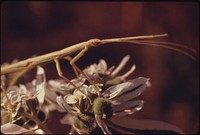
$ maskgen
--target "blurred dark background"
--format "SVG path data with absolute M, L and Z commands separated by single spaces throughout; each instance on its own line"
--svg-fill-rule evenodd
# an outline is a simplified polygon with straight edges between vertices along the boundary
M 136 119 L 149 119 L 165 121 L 180 127 L 183 131 L 189 134 L 195 134 L 199 129 L 199 69 L 199 4 L 194 2 L 38 2 L 31 2 L 5 2 L 1 3 L 1 63 L 10 62 L 16 58 L 20 60 L 58 50 L 83 41 L 94 38 L 102 39 L 107 38 L 145 35 L 154 34 L 168 33 L 169 37 L 160 38 L 155 40 L 168 41 L 183 44 L 193 48 L 197 51 L 196 56 L 198 60 L 195 61 L 186 56 L 176 52 L 156 47 L 150 47 L 139 45 L 124 43 L 115 43 L 90 49 L 76 64 L 82 69 L 91 64 L 97 62 L 102 58 L 106 60 L 109 66 L 117 65 L 125 55 L 130 54 L 131 58 L 128 65 L 124 68 L 123 73 L 130 68 L 132 64 L 136 64 L 136 70 L 128 79 L 135 78 L 141 76 L 150 77 L 152 86 L 138 98 L 145 100 L 144 108 L 139 112 L 131 116 Z M 61 115 L 55 112 L 49 122 L 49 126 L 54 133 L 66 133 L 69 129 L 64 125 L 60 125 L 58 122 Z M 58 77 L 54 64 L 44 65 L 48 79 L 54 79 Z M 65 75 L 71 79 L 75 77 L 72 69 L 67 61 L 61 61 L 62 68 Z M 35 70 L 27 74 L 27 81 L 31 81 L 35 75 Z

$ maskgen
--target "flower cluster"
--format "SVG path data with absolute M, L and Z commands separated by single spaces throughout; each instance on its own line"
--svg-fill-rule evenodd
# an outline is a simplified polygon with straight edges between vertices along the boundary
M 73 118 L 71 123 L 72 127 L 71 133 L 87 134 L 91 133 L 94 128 L 98 125 L 100 127 L 104 134 L 111 134 L 105 122 L 113 116 L 122 116 L 132 114 L 137 111 L 141 109 L 143 105 L 143 101 L 130 101 L 134 98 L 141 94 L 145 89 L 148 83 L 149 79 L 142 77 L 132 80 L 126 81 L 125 79 L 136 69 L 134 64 L 131 69 L 123 75 L 117 76 L 120 71 L 125 65 L 129 59 L 129 55 L 126 55 L 115 69 L 113 65 L 112 67 L 108 69 L 105 60 L 101 59 L 98 64 L 93 64 L 83 70 L 83 72 L 79 77 L 72 80 L 76 87 L 71 93 L 69 92 L 69 83 L 59 83 L 55 81 L 48 82 L 54 87 L 61 86 L 68 86 L 65 90 L 64 87 L 60 87 L 60 90 L 68 91 L 62 96 L 58 96 L 57 99 L 58 104 L 69 113 L 73 114 Z M 93 84 L 87 84 L 87 78 L 92 80 Z M 90 124 L 87 122 L 90 121 Z
M 45 122 L 38 119 L 37 114 L 41 111 L 45 113 L 47 120 L 50 111 L 56 110 L 60 112 L 66 112 L 66 115 L 61 119 L 61 123 L 71 125 L 70 134 L 92 134 L 97 129 L 101 129 L 102 134 L 112 134 L 114 130 L 119 133 L 132 133 L 145 130 L 160 130 L 173 131 L 178 133 L 182 133 L 182 131 L 174 126 L 163 122 L 148 120 L 139 121 L 131 119 L 128 116 L 142 109 L 144 102 L 145 101 L 136 99 L 140 94 L 146 90 L 146 87 L 150 86 L 149 78 L 142 77 L 138 77 L 134 79 L 127 80 L 127 77 L 134 71 L 136 66 L 132 65 L 131 69 L 122 75 L 118 75 L 131 57 L 127 54 L 121 61 L 117 67 L 113 66 L 109 68 L 105 60 L 101 59 L 98 64 L 93 64 L 84 69 L 78 76 L 69 82 L 65 82 L 63 79 L 59 79 L 46 81 L 45 73 L 43 67 L 38 67 L 36 79 L 30 83 L 23 85 L 7 87 L 6 91 L 4 86 L 2 86 L 3 94 L 1 108 L 4 108 L 0 111 L 8 112 L 1 116 L 3 120 L 1 128 L 3 133 L 31 133 L 50 133 L 50 131 L 44 126 Z M 21 118 L 23 115 L 29 119 L 24 122 L 23 126 L 19 126 L 14 122 Z M 26 124 L 30 119 L 36 122 L 37 127 L 33 128 L 27 127 Z M 2 76 L 2 84 L 5 84 L 6 78 Z M 125 119 L 128 123 L 124 122 Z
M 5 86 L 7 78 L 5 76 L 1 76 L 2 79 L 1 82 L 2 87 L 3 91 L 1 99 L 1 119 L 2 117 L 1 126 L 2 124 L 1 129 L 3 133 L 12 134 L 12 133 L 16 134 L 25 133 L 43 133 L 43 132 L 40 128 L 39 130 L 37 124 L 33 127 L 28 124 L 29 121 L 31 121 L 31 118 L 37 117 L 38 114 L 42 112 L 47 114 L 43 107 L 41 107 L 44 102 L 45 95 L 46 79 L 44 72 L 44 69 L 38 65 L 37 70 L 37 75 L 36 79 L 34 79 L 32 83 L 24 84 L 19 84 L 19 86 L 16 85 L 8 87 L 5 91 Z M 22 121 L 25 128 L 23 128 L 15 124 L 19 121 Z M 26 114 L 26 118 L 21 117 L 25 116 Z

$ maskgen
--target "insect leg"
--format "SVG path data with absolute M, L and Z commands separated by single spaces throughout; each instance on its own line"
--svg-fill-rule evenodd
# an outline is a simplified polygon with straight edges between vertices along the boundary
M 20 72 L 16 74 L 18 75 L 15 75 L 12 79 L 9 84 L 9 86 L 13 86 L 22 75 L 27 72 L 27 69 L 24 70 Z
M 54 59 L 55 65 L 56 63 L 56 68 L 59 76 L 68 83 L 72 85 L 73 86 L 78 89 L 79 88 L 66 77 L 64 76 L 60 67 L 59 59 L 55 57 Z
M 74 65 L 71 65 L 73 69 L 76 76 L 77 77 L 79 77 L 79 74 L 77 70 Z M 70 61 L 73 59 L 71 58 L 73 57 L 67 56 L 63 58 L 67 60 Z
M 70 60 L 70 64 L 76 72 L 78 72 L 82 74 L 82 71 L 77 67 L 79 66 L 76 66 L 75 62 L 79 60 L 84 54 L 88 49 L 87 45 L 86 47 L 85 45 L 84 49 L 81 50 L 75 57 Z
M 78 72 L 84 76 L 91 84 L 94 84 L 90 78 L 83 73 L 83 71 L 74 63 L 77 61 L 81 58 L 88 49 L 88 48 L 86 45 L 83 50 L 82 50 L 73 58 L 69 58 L 69 55 L 68 57 L 64 57 L 71 62 L 70 63 L 70 64 L 74 70 L 78 78 L 78 75 L 79 77 Z
M 74 59 L 69 56 L 68 56 L 64 58 L 70 61 L 70 64 L 72 67 L 77 77 L 79 77 L 79 74 L 81 74 L 92 84 L 94 84 L 90 78 L 84 74 L 84 72 L 74 63 L 76 62 L 72 62 L 71 64 L 71 61 Z M 77 61 L 77 60 L 76 59 L 76 61 Z
M 92 103 L 89 97 L 84 93 L 79 89 L 81 88 L 79 88 L 67 78 L 64 76 L 62 72 L 60 67 L 59 60 L 58 58 L 54 58 L 54 63 L 55 61 L 57 71 L 59 76 L 65 80 L 67 82 L 73 86 L 78 90 L 89 99 L 90 103 Z
M 70 60 L 70 64 L 73 68 L 74 69 L 84 76 L 90 83 L 91 84 L 95 86 L 96 87 L 98 95 L 100 95 L 99 88 L 97 85 L 95 85 L 95 83 L 86 75 L 85 74 L 79 67 L 78 69 L 78 66 L 74 63 L 81 58 L 88 49 L 88 46 L 85 46 L 84 49 L 79 52 L 75 57 Z

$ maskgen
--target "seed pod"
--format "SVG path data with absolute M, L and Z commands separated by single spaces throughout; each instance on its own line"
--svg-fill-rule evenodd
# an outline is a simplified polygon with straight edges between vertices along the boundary
M 83 132 L 87 132 L 85 131 L 90 132 L 96 127 L 95 118 L 94 120 L 94 115 L 90 113 L 80 113 L 76 115 L 73 119 L 73 120 L 72 124 L 74 128 L 80 132 L 82 131 Z
M 113 111 L 111 102 L 109 100 L 102 98 L 98 98 L 96 99 L 95 99 L 93 107 L 94 113 L 98 115 L 102 115 L 103 118 L 108 119 L 112 117 Z
M 28 108 L 31 112 L 36 113 L 37 108 L 38 104 L 38 103 L 37 99 L 28 99 L 27 101 L 26 99 L 26 104 Z

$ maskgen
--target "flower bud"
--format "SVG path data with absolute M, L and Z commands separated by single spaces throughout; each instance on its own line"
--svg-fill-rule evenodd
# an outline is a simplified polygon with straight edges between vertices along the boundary
M 95 128 L 96 127 L 95 120 L 93 114 L 89 113 L 85 114 L 87 113 L 82 114 L 84 113 L 80 113 L 76 115 L 73 119 L 73 120 L 72 124 L 75 129 L 79 130 L 79 132 L 83 131 L 84 133 L 85 131 L 89 132 Z
M 103 118 L 108 119 L 112 117 L 113 111 L 111 102 L 109 100 L 102 98 L 98 98 L 96 99 L 95 99 L 93 107 L 94 113 L 98 115 L 102 115 Z
M 107 86 L 111 86 L 119 84 L 125 81 L 123 79 L 119 77 L 115 77 L 115 78 L 107 81 L 106 84 Z

